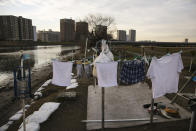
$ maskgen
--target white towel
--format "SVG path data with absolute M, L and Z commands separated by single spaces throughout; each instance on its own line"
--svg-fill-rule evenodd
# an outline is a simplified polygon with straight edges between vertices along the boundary
M 108 62 L 106 63 L 96 63 L 96 68 L 98 80 L 98 86 L 101 87 L 110 87 L 117 86 L 117 67 L 118 63 L 116 62 Z
M 54 84 L 60 86 L 69 86 L 71 83 L 71 77 L 72 67 L 73 63 L 69 62 L 65 62 L 53 61 L 53 75 L 52 84 Z

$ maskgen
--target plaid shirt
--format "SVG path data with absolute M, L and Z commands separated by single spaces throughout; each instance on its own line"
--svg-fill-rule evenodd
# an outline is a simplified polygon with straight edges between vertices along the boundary
M 124 84 L 133 84 L 143 81 L 145 77 L 144 63 L 143 59 L 142 61 L 135 60 L 131 60 L 133 61 L 128 61 L 124 62 L 124 64 L 122 66 L 120 73 L 120 82 Z

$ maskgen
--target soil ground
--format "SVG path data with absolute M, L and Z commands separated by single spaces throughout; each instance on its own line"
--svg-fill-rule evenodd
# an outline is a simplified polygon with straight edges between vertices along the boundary
M 33 111 L 38 110 L 41 105 L 46 102 L 49 101 L 61 102 L 61 104 L 59 108 L 51 115 L 47 121 L 41 124 L 41 126 L 40 131 L 86 131 L 86 125 L 85 123 L 81 123 L 81 120 L 86 120 L 87 118 L 87 104 L 88 88 L 87 88 L 90 82 L 92 85 L 92 80 L 82 79 L 80 80 L 79 81 L 79 86 L 75 89 L 67 90 L 70 91 L 74 91 L 78 93 L 78 95 L 77 99 L 73 100 L 68 100 L 60 101 L 56 99 L 56 95 L 57 96 L 59 92 L 65 91 L 65 89 L 64 88 L 55 86 L 50 84 L 44 92 L 43 94 L 44 96 L 29 108 L 27 112 L 27 115 L 31 114 Z M 125 128 L 105 129 L 105 131 L 155 131 L 159 130 L 160 131 L 187 131 L 189 127 L 189 124 L 190 120 L 182 120 L 180 121 L 176 121 L 172 122 L 162 123 L 147 124 L 140 126 L 129 127 Z M 23 120 L 20 120 L 16 122 L 11 126 L 10 127 L 8 131 L 14 131 L 18 129 L 22 121 Z M 97 130 L 92 130 L 95 131 L 101 131 L 101 129 Z M 196 130 L 196 127 L 193 129 Z

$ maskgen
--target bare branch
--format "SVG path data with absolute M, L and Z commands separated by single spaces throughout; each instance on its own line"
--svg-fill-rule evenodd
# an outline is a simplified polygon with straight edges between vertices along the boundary
M 91 30 L 95 30 L 96 25 L 100 25 L 107 26 L 108 30 L 109 29 L 113 26 L 114 26 L 114 21 L 115 21 L 113 17 L 109 16 L 110 17 L 97 14 L 96 15 L 92 14 L 89 14 L 89 15 L 85 17 L 84 21 L 86 21 L 89 25 L 89 29 Z

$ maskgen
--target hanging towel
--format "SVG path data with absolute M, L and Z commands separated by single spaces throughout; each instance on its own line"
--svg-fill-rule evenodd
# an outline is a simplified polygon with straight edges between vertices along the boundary
M 77 64 L 76 68 L 77 70 L 77 78 L 81 78 L 83 73 L 83 65 L 81 64 Z
M 101 87 L 110 87 L 117 86 L 117 67 L 118 63 L 116 62 L 109 62 L 107 63 L 96 63 L 96 68 L 98 80 L 98 86 Z
M 53 61 L 53 75 L 52 84 L 60 86 L 69 86 L 71 83 L 71 77 L 72 67 L 73 63 L 69 62 L 65 62 Z
M 144 81 L 145 75 L 144 60 L 141 61 L 137 60 L 133 60 L 131 61 L 125 61 L 122 66 L 120 73 L 120 77 L 119 79 L 121 83 L 126 84 L 135 84 L 139 82 Z
M 182 62 L 181 55 L 180 53 L 174 53 L 170 55 L 166 55 L 159 59 L 153 57 L 149 68 L 147 73 L 147 77 L 151 79 L 152 83 L 153 98 L 157 98 L 162 96 L 166 94 L 167 93 L 176 93 L 178 90 L 179 74 L 184 67 Z

